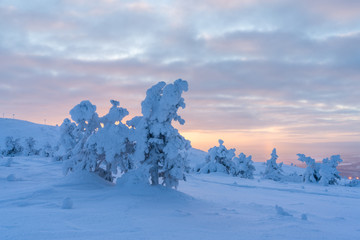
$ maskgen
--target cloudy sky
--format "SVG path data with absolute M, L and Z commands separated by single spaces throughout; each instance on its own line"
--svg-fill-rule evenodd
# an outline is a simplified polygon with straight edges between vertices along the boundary
M 189 90 L 184 96 L 187 106 L 181 113 L 186 122 L 180 129 L 182 134 L 191 140 L 193 146 L 205 150 L 217 144 L 217 139 L 222 138 L 227 146 L 253 155 L 255 161 L 263 161 L 267 159 L 273 147 L 277 147 L 281 162 L 297 160 L 295 154 L 299 152 L 320 158 L 341 152 L 345 161 L 360 161 L 360 0 L 304 0 L 300 1 L 278 0 L 236 0 L 220 1 L 214 0 L 182 1 L 68 0 L 34 0 L 30 1 L 0 0 L 0 113 L 6 117 L 13 117 L 40 123 L 61 124 L 71 108 L 82 100 L 88 99 L 97 106 L 100 115 L 105 114 L 110 106 L 109 99 L 116 99 L 134 116 L 140 114 L 140 105 L 148 88 L 159 81 L 172 82 L 179 78 L 189 81 Z

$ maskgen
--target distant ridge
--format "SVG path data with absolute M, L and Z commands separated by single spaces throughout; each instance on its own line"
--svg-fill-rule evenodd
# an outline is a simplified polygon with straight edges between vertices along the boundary
M 5 143 L 5 139 L 7 136 L 11 136 L 15 138 L 19 138 L 23 140 L 29 137 L 33 137 L 36 142 L 36 146 L 41 147 L 47 143 L 50 143 L 53 147 L 57 143 L 59 135 L 59 127 L 41 124 L 33 123 L 28 121 L 15 119 L 4 118 L 0 118 L 0 149 L 4 148 Z

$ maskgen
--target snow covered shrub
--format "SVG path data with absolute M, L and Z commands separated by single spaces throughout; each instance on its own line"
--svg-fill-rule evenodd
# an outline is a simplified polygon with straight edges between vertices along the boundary
M 267 160 L 266 165 L 265 172 L 263 173 L 263 177 L 266 179 L 270 179 L 275 181 L 279 181 L 283 179 L 283 174 L 282 165 L 283 163 L 278 164 L 276 163 L 278 156 L 276 153 L 276 148 L 274 148 L 271 154 L 271 159 Z
M 240 153 L 238 157 L 236 157 L 233 159 L 234 165 L 234 170 L 233 175 L 235 176 L 239 176 L 242 178 L 254 179 L 253 175 L 255 168 L 253 165 L 252 157 L 251 155 L 247 157 L 246 156 L 244 153 Z
M 184 99 L 180 96 L 188 90 L 188 84 L 185 80 L 178 79 L 172 84 L 167 84 L 164 82 L 160 82 L 147 90 L 146 97 L 142 104 L 142 116 L 134 118 L 126 123 L 131 126 L 132 138 L 136 143 L 134 156 L 142 165 L 147 167 L 152 185 L 159 185 L 159 178 L 163 179 L 161 183 L 167 187 L 177 187 L 179 180 L 185 180 L 185 172 L 188 166 L 187 159 L 187 150 L 191 147 L 190 142 L 180 135 L 177 129 L 172 126 L 172 121 L 178 121 L 182 126 L 185 122 L 177 113 L 179 108 L 185 108 Z
M 220 139 L 217 141 L 219 142 L 219 146 L 213 146 L 215 147 L 209 149 L 208 151 L 208 155 L 206 157 L 206 163 L 198 170 L 200 173 L 221 172 L 229 174 L 236 174 L 234 162 L 233 163 L 232 159 L 235 155 L 235 149 L 229 149 L 229 150 L 223 145 L 224 141 Z
M 35 149 L 36 142 L 34 138 L 32 137 L 28 137 L 30 138 L 26 138 L 25 141 L 23 152 L 24 155 L 26 156 L 39 155 L 39 150 Z
M 304 182 L 308 182 L 315 183 L 319 181 L 321 177 L 320 174 L 320 164 L 315 162 L 315 161 L 313 158 L 305 156 L 304 154 L 297 154 L 299 162 L 300 161 L 306 163 L 306 167 L 307 166 L 303 175 L 303 180 Z
M 19 138 L 15 139 L 11 136 L 9 136 L 5 138 L 5 148 L 3 151 L 3 155 L 6 156 L 12 156 L 10 157 L 16 156 L 21 154 L 23 150 L 23 148 L 20 144 L 20 140 Z
M 360 186 L 360 181 L 356 179 L 354 179 L 345 184 L 345 186 L 351 187 L 355 187 Z
M 337 169 L 338 164 L 343 161 L 340 157 L 340 155 L 334 155 L 329 158 L 331 159 L 327 158 L 323 159 L 321 166 L 319 171 L 320 173 L 321 178 L 319 182 L 320 183 L 324 185 L 332 185 L 337 184 L 338 180 L 342 179 L 341 178 Z
M 46 143 L 40 150 L 40 155 L 43 157 L 53 157 L 54 153 L 53 147 L 48 143 Z

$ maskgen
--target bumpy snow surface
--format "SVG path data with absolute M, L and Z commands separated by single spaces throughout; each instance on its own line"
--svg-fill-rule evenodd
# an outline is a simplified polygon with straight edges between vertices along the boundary
M 74 239 L 78 240 L 103 239 L 277 239 L 358 239 L 360 232 L 360 187 L 331 186 L 327 187 L 314 184 L 292 183 L 282 183 L 260 179 L 258 171 L 252 181 L 218 173 L 206 174 L 188 174 L 186 182 L 181 182 L 177 191 L 163 188 L 125 183 L 111 184 L 89 173 L 80 173 L 62 176 L 61 163 L 48 158 L 30 157 L 16 157 L 12 158 L 0 158 L 0 240 L 11 239 Z M 256 168 L 262 170 L 263 164 L 257 163 Z M 199 152 L 191 156 L 200 156 Z

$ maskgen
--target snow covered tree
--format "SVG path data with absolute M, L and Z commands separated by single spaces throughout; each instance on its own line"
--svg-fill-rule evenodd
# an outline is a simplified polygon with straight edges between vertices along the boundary
M 320 164 L 315 162 L 315 161 L 313 158 L 309 157 L 307 157 L 303 154 L 297 154 L 299 162 L 300 161 L 306 163 L 306 167 L 307 166 L 303 175 L 303 180 L 304 182 L 308 182 L 315 183 L 319 181 L 321 177 L 319 172 L 320 168 Z
M 9 136 L 5 138 L 5 148 L 3 152 L 4 152 L 3 156 L 12 156 L 10 157 L 16 156 L 21 154 L 23 150 L 23 148 L 20 143 L 20 139 L 19 138 L 15 139 L 11 136 Z
M 37 154 L 39 154 L 39 150 L 35 149 L 36 142 L 34 138 L 32 137 L 28 137 L 30 138 L 26 138 L 25 141 L 23 152 L 25 156 L 39 155 Z
M 208 151 L 208 155 L 206 157 L 206 161 L 205 165 L 200 168 L 198 172 L 204 173 L 217 172 L 221 172 L 229 174 L 235 174 L 235 167 L 233 161 L 232 163 L 232 159 L 235 155 L 235 149 L 229 149 L 229 150 L 223 145 L 224 141 L 220 139 L 217 141 L 219 142 L 219 146 L 213 146 L 215 147 L 209 149 Z
M 134 143 L 129 140 L 129 129 L 126 125 L 122 123 L 123 118 L 130 113 L 124 108 L 119 107 L 119 101 L 111 100 L 112 107 L 110 109 L 108 114 L 99 119 L 103 126 L 96 133 L 91 135 L 88 140 L 87 146 L 96 146 L 96 154 L 99 156 L 97 165 L 99 166 L 103 165 L 103 177 L 109 181 L 113 181 L 113 174 L 117 173 L 119 167 L 121 172 L 125 173 L 129 170 L 135 168 L 131 156 L 134 150 Z
M 63 122 L 60 127 L 60 137 L 57 148 L 56 152 L 54 153 L 55 157 L 55 159 L 59 161 L 63 160 L 67 160 L 71 157 L 73 149 L 79 140 L 78 134 L 79 132 L 75 123 L 70 121 L 70 119 L 66 118 Z
M 247 157 L 244 153 L 240 153 L 239 156 L 234 158 L 233 161 L 235 166 L 233 175 L 235 176 L 239 176 L 242 178 L 254 179 L 253 174 L 255 170 L 255 168 L 253 165 L 252 157 L 251 155 Z
M 334 155 L 329 158 L 331 159 L 327 158 L 323 159 L 319 172 L 320 172 L 321 178 L 319 182 L 320 184 L 327 185 L 332 185 L 337 184 L 337 181 L 341 179 L 341 178 L 337 169 L 338 164 L 342 162 L 343 161 L 340 156 L 341 155 Z
M 96 152 L 96 146 L 87 144 L 87 141 L 90 135 L 96 132 L 100 126 L 100 123 L 98 115 L 96 112 L 96 106 L 86 99 L 69 111 L 73 121 L 75 121 L 76 125 L 75 129 L 70 132 L 73 136 L 70 137 L 65 135 L 63 139 L 69 140 L 74 137 L 76 144 L 71 151 L 71 155 L 68 160 L 64 161 L 64 169 L 66 174 L 69 171 L 73 171 L 77 169 L 82 170 L 86 170 L 96 172 L 99 170 L 99 166 L 96 164 L 98 156 Z M 65 122 L 64 131 L 71 130 L 71 124 L 65 119 L 63 125 Z
M 336 184 L 339 179 L 341 179 L 341 178 L 337 169 L 338 164 L 343 161 L 340 157 L 340 155 L 334 155 L 329 158 L 331 159 L 327 158 L 323 159 L 322 163 L 316 163 L 315 160 L 310 157 L 307 157 L 303 154 L 298 154 L 299 158 L 299 160 L 306 163 L 307 167 L 304 174 L 303 179 L 306 182 L 318 182 L 324 185 L 331 185 Z
M 271 154 L 271 159 L 267 160 L 266 165 L 265 172 L 263 173 L 263 177 L 266 179 L 271 179 L 275 181 L 279 181 L 283 179 L 283 176 L 282 163 L 278 164 L 276 162 L 278 158 L 278 156 L 276 152 L 276 148 L 274 148 Z
M 147 168 L 150 176 L 151 185 L 159 185 L 159 178 L 163 179 L 161 183 L 167 187 L 177 187 L 179 180 L 185 180 L 185 172 L 188 166 L 187 161 L 187 150 L 191 147 L 190 142 L 180 135 L 177 129 L 172 126 L 172 121 L 178 121 L 182 126 L 185 122 L 177 113 L 180 108 L 185 108 L 185 103 L 181 93 L 188 91 L 188 84 L 185 80 L 178 79 L 172 84 L 167 84 L 164 82 L 160 82 L 147 90 L 146 97 L 142 104 L 142 116 L 134 118 L 126 123 L 132 127 L 132 138 L 136 144 L 134 156 L 139 161 L 142 166 Z
M 40 150 L 40 155 L 44 157 L 53 157 L 54 151 L 52 146 L 48 143 L 46 143 Z
M 110 109 L 108 114 L 100 118 L 96 112 L 96 106 L 87 101 L 83 101 L 74 107 L 70 112 L 72 118 L 76 123 L 71 123 L 70 120 L 65 120 L 62 126 L 62 130 L 63 134 L 61 140 L 65 154 L 65 159 L 68 158 L 64 163 L 65 173 L 69 171 L 84 170 L 95 173 L 101 177 L 109 181 L 113 181 L 113 174 L 117 173 L 119 167 L 121 172 L 126 172 L 134 167 L 131 155 L 134 150 L 134 143 L 129 140 L 129 128 L 121 122 L 124 117 L 128 115 L 128 111 L 124 108 L 119 107 L 119 101 L 111 100 L 112 107 Z

